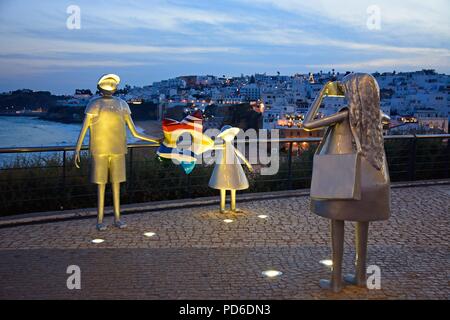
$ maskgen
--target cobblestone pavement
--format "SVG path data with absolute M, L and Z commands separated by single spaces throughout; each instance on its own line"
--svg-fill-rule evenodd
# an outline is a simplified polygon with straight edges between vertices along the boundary
M 96 232 L 93 219 L 77 220 L 0 229 L 0 298 L 60 298 L 81 299 L 104 298 L 189 299 L 414 299 L 450 299 L 449 272 L 450 268 L 449 221 L 450 185 L 392 189 L 392 216 L 389 221 L 371 223 L 368 264 L 378 265 L 381 269 L 381 290 L 370 290 L 348 285 L 339 295 L 325 291 L 318 286 L 319 279 L 329 277 L 330 269 L 318 262 L 330 258 L 329 221 L 309 213 L 309 197 L 296 197 L 240 203 L 244 213 L 220 215 L 214 206 L 134 214 L 124 216 L 130 227 L 122 231 L 111 227 L 105 232 Z M 353 223 L 346 223 L 345 273 L 351 271 L 354 259 Z M 81 290 L 68 290 L 66 268 L 74 264 L 81 267 Z M 280 277 L 268 279 L 262 276 L 261 271 L 275 269 L 284 272 Z M 91 239 L 104 238 L 104 243 L 92 244 Z M 144 232 L 155 232 L 155 237 L 144 237 Z M 224 223 L 225 218 L 233 219 L 232 223 Z M 266 220 L 257 216 L 267 215 Z

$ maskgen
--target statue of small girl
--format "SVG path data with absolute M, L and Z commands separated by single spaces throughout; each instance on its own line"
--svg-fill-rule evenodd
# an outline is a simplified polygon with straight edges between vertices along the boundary
M 217 151 L 216 163 L 212 175 L 209 181 L 209 187 L 220 190 L 220 212 L 225 214 L 226 191 L 231 190 L 231 211 L 236 213 L 242 211 L 236 208 L 236 190 L 243 190 L 248 188 L 249 184 L 243 169 L 242 168 L 239 158 L 243 161 L 250 171 L 253 171 L 252 166 L 242 153 L 233 146 L 233 141 L 235 137 L 239 132 L 239 128 L 229 126 L 228 124 L 222 127 L 220 134 L 216 137 L 223 139 L 224 144 L 214 146 Z

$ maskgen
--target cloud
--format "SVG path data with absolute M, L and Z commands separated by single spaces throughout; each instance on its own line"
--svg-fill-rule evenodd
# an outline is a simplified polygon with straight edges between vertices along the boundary
M 169 63 L 174 64 L 198 64 L 210 61 L 208 55 L 189 55 L 184 53 L 189 52 L 195 52 L 200 53 L 211 52 L 204 48 L 199 47 L 181 48 L 161 48 L 157 47 L 153 48 L 135 48 L 121 47 L 121 50 L 115 50 L 128 55 L 125 60 L 122 55 L 112 55 L 108 56 L 109 51 L 104 51 L 103 47 L 91 51 L 89 55 L 82 45 L 76 50 L 65 51 L 63 46 L 52 52 L 45 52 L 38 51 L 30 53 L 23 53 L 19 54 L 2 52 L 0 56 L 0 68 L 2 71 L 2 76 L 12 76 L 17 75 L 34 74 L 38 72 L 48 72 L 88 68 L 109 67 L 122 68 L 140 66 L 163 66 Z M 218 48 L 207 48 L 213 51 L 223 52 Z M 144 54 L 131 55 L 128 53 L 142 53 Z M 104 58 L 98 58 L 99 55 Z M 90 48 L 89 45 L 85 48 Z
M 74 70 L 84 68 L 97 68 L 106 67 L 121 68 L 132 67 L 156 64 L 151 62 L 127 61 L 119 60 L 100 60 L 96 59 L 92 60 L 84 59 L 50 59 L 28 58 L 0 57 L 0 66 L 3 76 L 9 76 L 14 77 L 18 76 L 46 74 L 68 70 Z
M 135 66 L 151 64 L 147 62 L 127 61 L 113 60 L 98 60 L 76 59 L 36 59 L 16 58 L 0 57 L 0 65 L 2 64 L 5 66 L 9 65 L 30 67 L 39 69 L 46 68 L 73 67 L 91 67 L 114 66 L 118 67 Z
M 228 36 L 232 36 L 236 39 L 243 41 L 249 41 L 258 42 L 266 45 L 291 47 L 302 46 L 313 46 L 327 48 L 336 48 L 354 51 L 362 51 L 370 53 L 388 53 L 420 55 L 433 55 L 446 57 L 450 57 L 450 50 L 445 48 L 398 46 L 372 43 L 368 43 L 346 40 L 340 40 L 331 38 L 325 35 L 315 34 L 309 34 L 303 30 L 290 28 L 286 29 L 279 29 L 269 30 L 254 29 L 243 32 L 236 32 L 232 30 L 227 31 Z
M 355 61 L 344 63 L 312 64 L 308 64 L 307 67 L 315 69 L 330 69 L 332 68 L 340 70 L 351 70 L 370 71 L 374 71 L 379 69 L 384 70 L 391 70 L 399 68 L 406 68 L 410 70 L 416 70 L 420 68 L 428 68 L 445 67 L 450 68 L 450 61 L 444 58 L 416 57 L 404 57 L 400 58 L 375 59 L 353 62 Z
M 330 40 L 326 42 L 327 45 L 350 49 L 355 50 L 361 50 L 377 52 L 386 52 L 408 54 L 433 55 L 438 55 L 450 57 L 450 50 L 445 48 L 416 47 L 407 47 L 387 45 L 365 43 L 346 41 Z
M 450 24 L 446 13 L 450 12 L 450 2 L 446 0 L 430 0 L 426 1 L 418 0 L 404 0 L 400 1 L 384 0 L 347 0 L 344 2 L 339 2 L 332 0 L 319 0 L 313 1 L 291 0 L 240 0 L 240 2 L 270 6 L 287 12 L 303 16 L 310 16 L 317 17 L 317 24 L 321 23 L 320 18 L 338 25 L 354 29 L 358 31 L 367 31 L 366 25 L 369 14 L 367 10 L 370 5 L 377 5 L 380 9 L 381 26 L 389 31 L 390 35 L 394 32 L 396 34 L 410 34 L 435 36 L 444 37 L 450 37 Z
M 234 47 L 202 46 L 163 46 L 137 45 L 120 43 L 81 41 L 58 40 L 25 38 L 16 37 L 2 50 L 2 54 L 21 54 L 25 53 L 32 54 L 46 54 L 57 53 L 86 54 L 169 54 L 173 55 L 188 54 L 219 53 L 239 53 L 241 49 Z
M 182 32 L 186 25 L 192 24 L 221 25 L 227 23 L 234 23 L 239 22 L 240 18 L 232 16 L 224 12 L 218 12 L 213 9 L 208 10 L 204 9 L 193 8 L 185 5 L 174 6 L 159 2 L 155 3 L 153 1 L 147 3 L 143 2 L 139 3 L 126 3 L 119 9 L 116 7 L 109 10 L 101 11 L 89 11 L 87 14 L 93 17 L 100 17 L 113 23 L 117 26 L 135 28 L 138 26 L 141 28 L 148 28 L 169 31 Z

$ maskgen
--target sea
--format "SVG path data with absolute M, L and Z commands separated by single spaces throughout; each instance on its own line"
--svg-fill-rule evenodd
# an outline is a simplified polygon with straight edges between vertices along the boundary
M 75 145 L 77 141 L 82 124 L 68 124 L 51 121 L 42 120 L 36 117 L 18 116 L 0 116 L 0 148 L 23 147 L 56 146 L 62 146 Z M 17 154 L 2 154 L 0 151 L 0 166 L 17 158 Z M 131 143 L 138 141 L 128 132 L 128 142 Z M 83 143 L 88 144 L 88 133 Z M 138 132 L 143 132 L 143 129 L 137 127 Z

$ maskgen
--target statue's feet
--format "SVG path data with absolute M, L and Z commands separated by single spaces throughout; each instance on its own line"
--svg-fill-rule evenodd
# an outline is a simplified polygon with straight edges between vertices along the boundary
M 356 275 L 354 274 L 347 274 L 345 275 L 344 276 L 344 281 L 349 284 L 355 285 L 361 287 L 367 287 L 366 279 L 357 279 Z
M 319 283 L 320 287 L 323 289 L 330 290 L 336 293 L 340 292 L 342 289 L 342 285 L 339 283 L 334 283 L 330 280 L 326 279 L 321 279 Z
M 228 211 L 224 209 L 220 209 L 220 213 L 222 214 L 226 214 L 227 212 Z
M 240 208 L 238 208 L 232 209 L 232 212 L 237 213 L 243 213 L 243 210 L 239 209 Z
M 107 230 L 107 225 L 104 223 L 97 223 L 96 225 L 96 229 L 99 231 L 103 231 Z
M 128 225 L 124 222 L 120 220 L 116 220 L 118 221 L 114 221 L 114 226 L 120 229 L 126 228 L 127 226 Z

